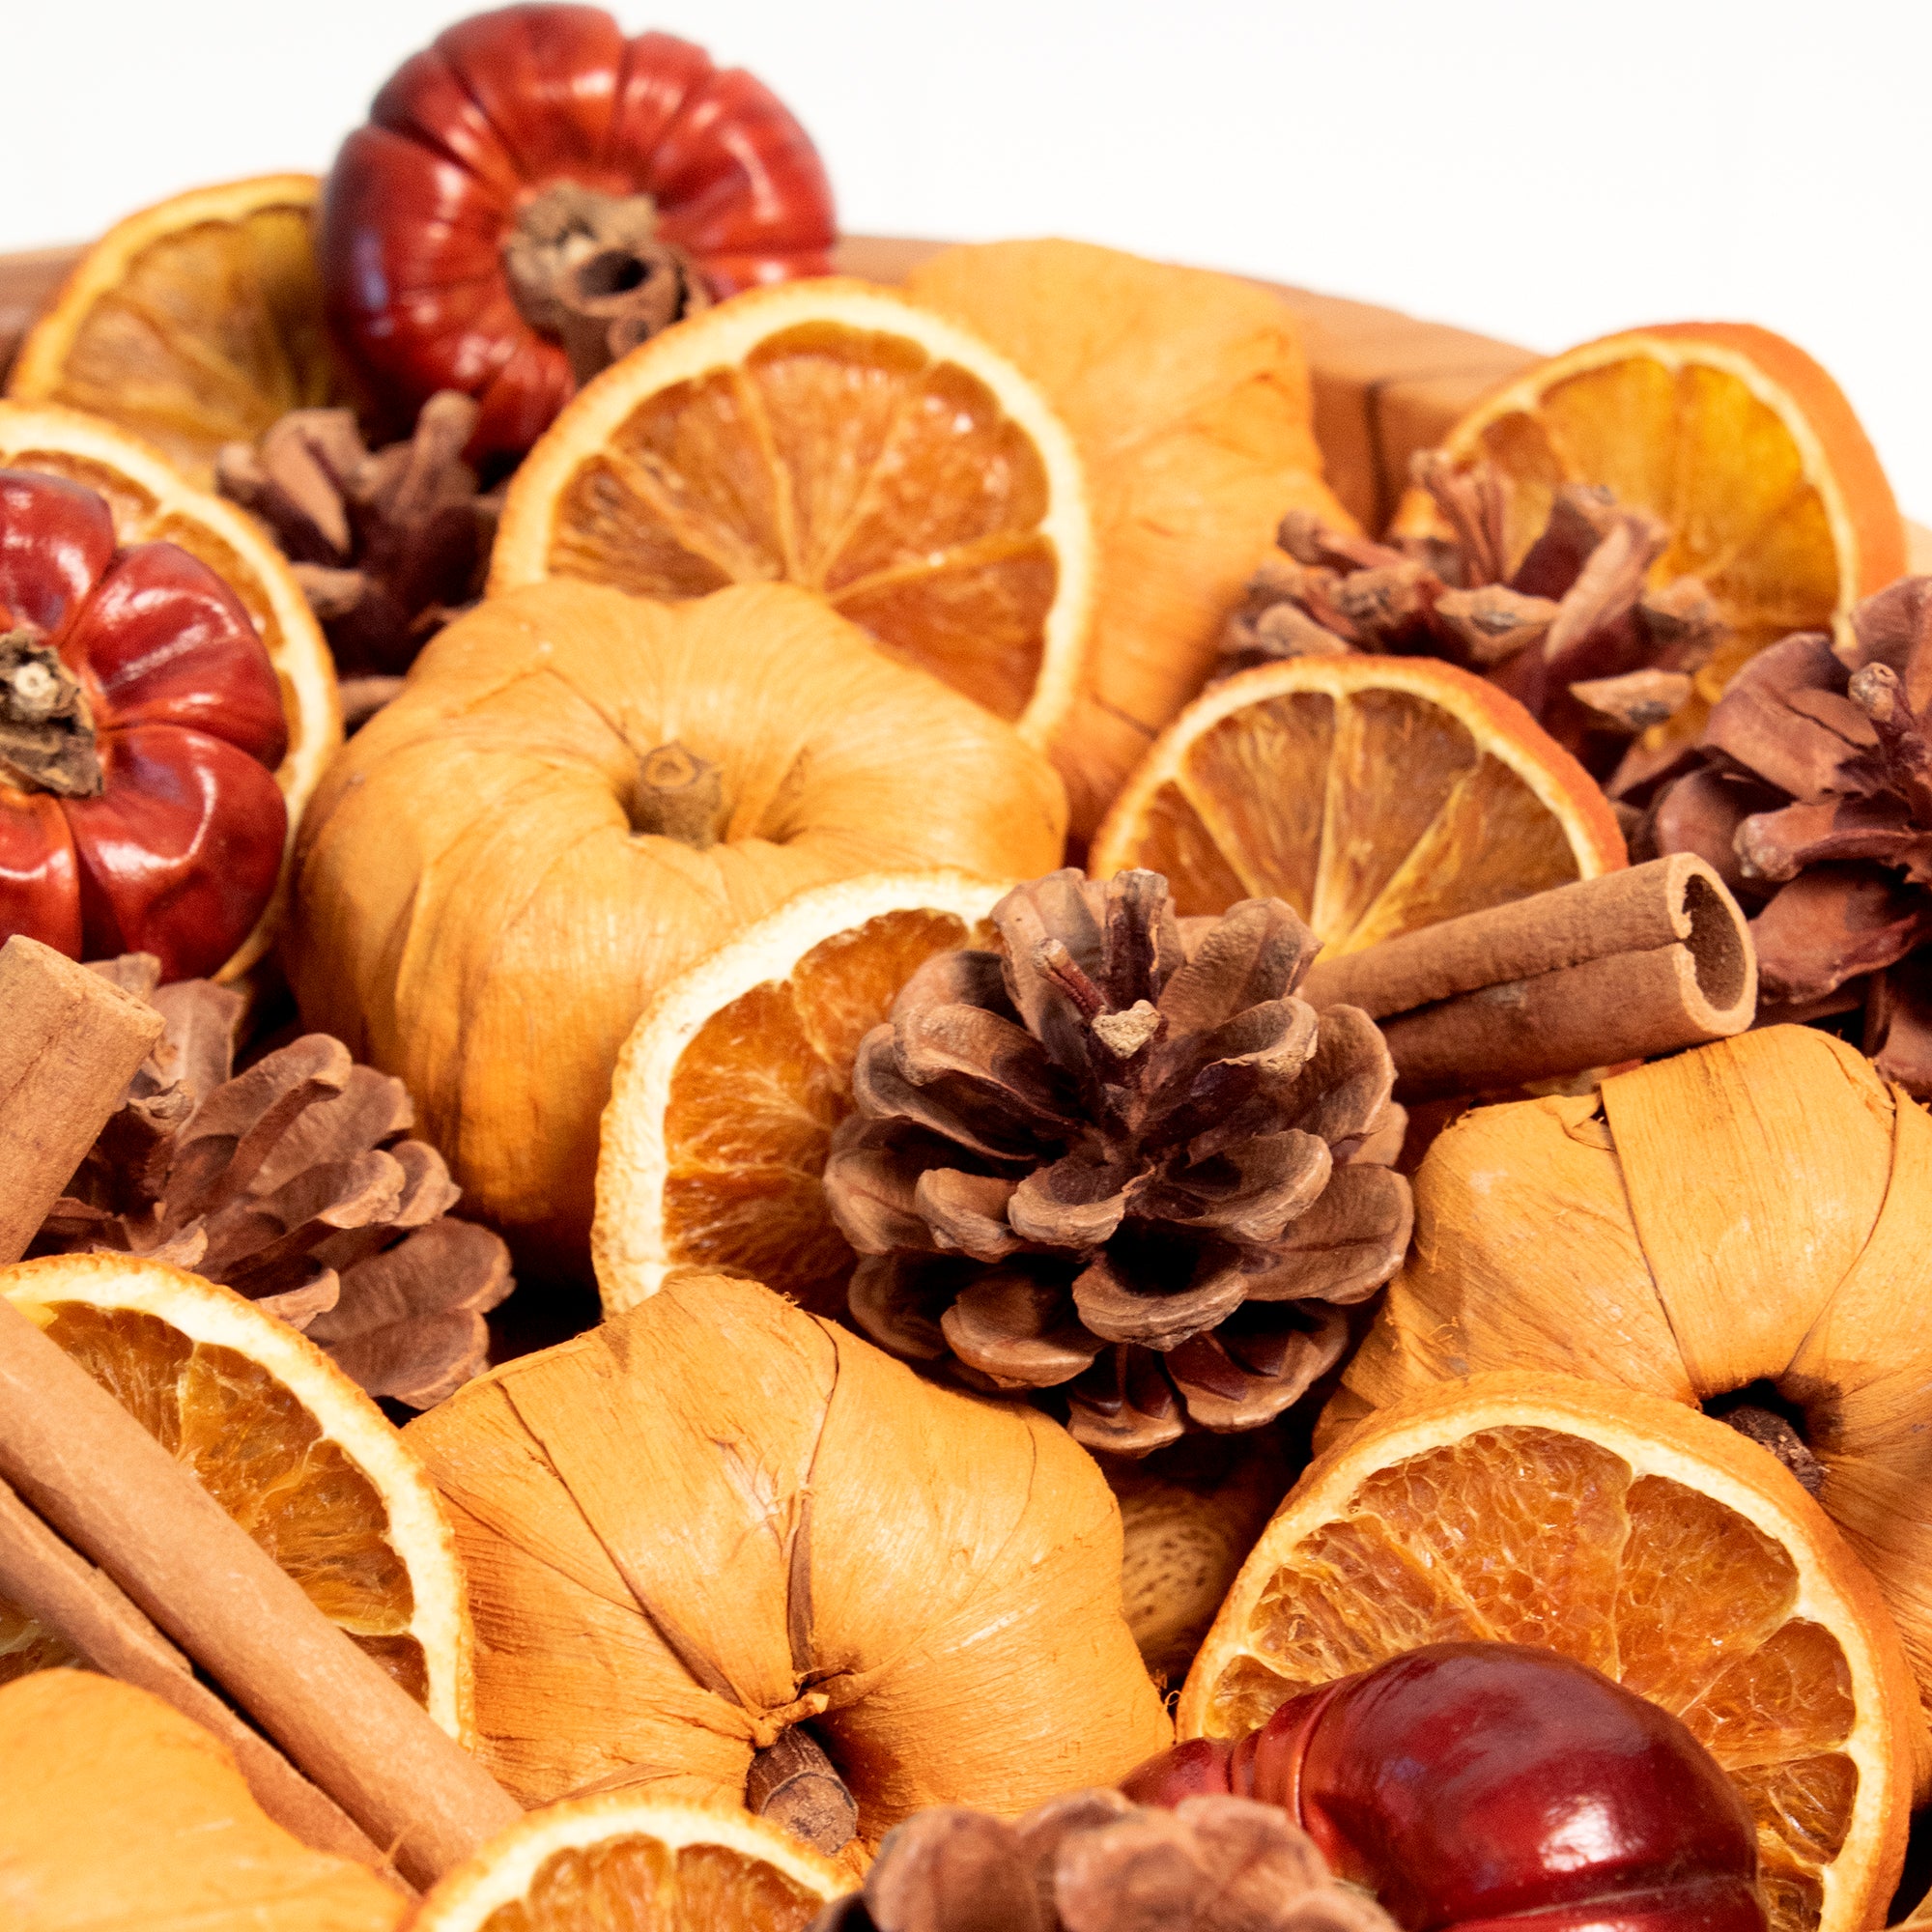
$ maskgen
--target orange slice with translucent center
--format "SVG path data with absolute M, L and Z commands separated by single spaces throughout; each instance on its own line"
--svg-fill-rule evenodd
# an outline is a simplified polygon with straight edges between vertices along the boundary
M 0 1291 L 124 1405 L 298 1583 L 312 1601 L 424 1706 L 443 1728 L 467 1743 L 473 1733 L 470 1627 L 461 1565 L 437 1494 L 412 1454 L 374 1403 L 302 1335 L 230 1291 L 160 1263 L 100 1253 L 43 1258 L 0 1270 Z M 75 1657 L 17 1610 L 0 1604 L 0 1683 Z
M 863 876 L 802 894 L 670 983 L 648 1006 L 622 1051 L 602 1128 L 593 1248 L 605 1307 L 612 1314 L 654 1293 L 672 1266 L 726 1267 L 749 1274 L 816 1313 L 840 1313 L 855 1257 L 824 1208 L 820 1182 L 833 1131 L 851 1111 L 851 1070 L 864 1034 L 886 1019 L 901 986 L 935 952 L 994 943 L 987 916 L 1007 887 L 950 872 Z
M 1477 677 L 1431 660 L 1350 656 L 1297 659 L 1248 670 L 1212 687 L 1166 729 L 1102 823 L 1090 861 L 1095 877 L 1137 866 L 1166 874 L 1181 915 L 1216 915 L 1246 896 L 1284 898 L 1337 956 L 1415 928 L 1623 867 L 1624 840 L 1595 781 L 1516 701 Z
M 1876 453 L 1842 392 L 1818 363 L 1785 339 L 1753 326 L 1695 323 L 1653 327 L 1592 341 L 1533 367 L 1482 402 L 1451 431 L 1443 446 L 1458 461 L 1487 460 L 1510 481 L 1509 563 L 1513 569 L 1545 526 L 1555 492 L 1569 481 L 1606 486 L 1620 501 L 1662 518 L 1672 539 L 1651 570 L 1656 584 L 1692 574 L 1706 583 L 1730 635 L 1696 677 L 1696 701 L 1646 740 L 1656 748 L 1695 735 L 1710 705 L 1749 657 L 1793 630 L 1845 631 L 1852 604 L 1896 579 L 1907 567 L 1905 526 Z M 1404 535 L 1446 534 L 1426 493 L 1410 491 L 1392 527 Z
M 819 592 L 896 656 L 930 671 L 1041 742 L 1075 697 L 1088 634 L 1093 544 L 1081 468 L 1069 435 L 1019 371 L 963 328 L 864 283 L 830 278 L 750 292 L 667 330 L 600 375 L 568 405 L 519 468 L 506 500 L 489 577 L 492 593 L 554 576 L 575 576 L 663 600 L 700 596 L 733 582 L 788 581 Z
M 155 445 L 191 481 L 212 488 L 215 454 L 225 440 L 254 440 L 286 412 L 337 400 L 311 238 L 311 215 L 320 183 L 310 174 L 285 174 L 239 181 L 184 193 L 122 220 L 88 250 L 49 309 L 25 339 L 6 389 L 14 400 L 66 404 L 131 431 Z
M 476 1857 L 446 1876 L 426 1895 L 411 1924 L 412 1932 L 614 1932 L 621 1927 L 652 1932 L 802 1932 L 828 1901 L 856 1888 L 854 1876 L 785 1833 L 747 1813 L 617 1792 L 561 1803 L 531 1814 L 490 1842 Z
M 343 738 L 335 672 L 325 638 L 285 559 L 256 524 L 233 505 L 188 483 L 159 453 L 108 423 L 70 409 L 0 403 L 0 468 L 52 473 L 95 491 L 107 502 L 121 544 L 170 541 L 213 569 L 236 592 L 263 641 L 278 680 L 289 742 L 275 778 L 287 804 L 290 845 L 307 799 Z M 215 977 L 230 980 L 260 960 L 279 928 L 285 899 L 279 888 L 255 929 Z
M 1311 1464 L 1249 1556 L 1192 1668 L 1177 1714 L 1180 1735 L 1240 1736 L 1295 1694 L 1436 1640 L 1495 1640 L 1545 1646 L 1595 1667 L 1678 1716 L 1733 1777 L 1756 1820 L 1771 1932 L 1854 1932 L 1881 1921 L 1902 1864 L 1917 1721 L 1914 1683 L 1875 1586 L 1821 1511 L 1769 1453 L 1720 1423 L 1663 1399 L 1561 1377 L 1496 1374 L 1391 1408 Z

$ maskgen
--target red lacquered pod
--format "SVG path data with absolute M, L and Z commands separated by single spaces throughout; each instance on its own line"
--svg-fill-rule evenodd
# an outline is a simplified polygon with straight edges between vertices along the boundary
M 564 347 L 520 309 L 503 258 L 521 218 L 549 190 L 570 185 L 611 199 L 647 195 L 655 202 L 656 237 L 687 257 L 718 297 L 765 282 L 828 272 L 836 232 L 830 185 L 810 138 L 774 94 L 743 70 L 719 71 L 700 47 L 659 32 L 627 39 L 610 14 L 592 6 L 515 5 L 461 21 L 402 66 L 376 96 L 369 124 L 348 136 L 326 185 L 318 244 L 328 317 L 342 348 L 387 407 L 407 421 L 436 389 L 463 389 L 483 405 L 470 452 L 480 459 L 523 453 L 576 387 Z
M 245 611 L 228 585 L 195 558 L 165 541 L 119 549 L 107 504 L 95 493 L 53 475 L 0 469 L 0 940 L 22 933 L 78 958 L 139 951 L 157 954 L 167 980 L 212 974 L 238 950 L 268 903 L 278 876 L 288 825 L 275 773 L 286 748 L 286 726 L 274 668 Z
M 1717 1762 L 1678 1719 L 1587 1666 L 1548 1651 L 1507 1644 L 1451 1643 L 1423 1648 L 1284 1704 L 1263 1728 L 1234 1745 L 1196 1739 L 1151 1760 L 1122 1783 L 1136 1802 L 1169 1804 L 1205 1790 L 1227 1790 L 1281 1805 L 1307 1831 L 1338 1875 L 1371 1888 L 1394 1919 L 1419 1932 L 1765 1932 L 1754 1827 L 1742 1798 Z

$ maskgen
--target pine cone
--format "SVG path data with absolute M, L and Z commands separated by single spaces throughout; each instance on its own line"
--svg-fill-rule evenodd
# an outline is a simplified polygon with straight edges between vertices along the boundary
M 1339 1358 L 1348 1327 L 1336 1306 L 1369 1296 L 1398 1265 L 1411 1227 L 1408 1183 L 1389 1170 L 1404 1138 L 1390 1058 L 1378 1028 L 1355 1008 L 1317 1012 L 1293 994 L 1319 943 L 1281 900 L 1244 900 L 1220 919 L 1178 920 L 1159 874 L 1126 871 L 1103 886 L 1065 869 L 1009 893 L 993 911 L 1003 951 L 956 950 L 926 962 L 900 992 L 891 1020 L 865 1037 L 854 1068 L 855 1114 L 837 1132 L 824 1179 L 831 1210 L 861 1259 L 850 1287 L 851 1315 L 885 1349 L 987 1390 L 1056 1390 L 1074 1435 L 1088 1446 L 1139 1455 L 1195 1427 L 1244 1430 L 1271 1420 Z
M 821 1912 L 808 1932 L 1394 1932 L 1393 1922 L 1373 1899 L 1333 1880 L 1312 1841 L 1276 1806 L 1217 1795 L 1185 1799 L 1174 1809 L 1136 1806 L 1115 1790 L 1094 1789 L 1057 1798 L 1011 1824 L 958 1806 L 920 1811 L 888 1833 L 862 1890 Z
M 1795 634 L 1758 655 L 1741 670 L 1712 713 L 1693 768 L 1661 787 L 1635 842 L 1644 853 L 1690 851 L 1708 859 L 1749 909 L 1763 992 L 1759 1024 L 1863 1012 L 1863 1044 L 1884 1073 L 1919 1096 L 1932 1095 L 1932 577 L 1906 578 L 1858 605 L 1843 647 L 1819 633 Z
M 1437 451 L 1418 454 L 1413 470 L 1455 533 L 1451 541 L 1403 539 L 1394 547 L 1328 528 L 1305 512 L 1291 512 L 1277 535 L 1286 558 L 1265 564 L 1223 630 L 1220 674 L 1287 657 L 1356 651 L 1435 656 L 1485 674 L 1514 696 L 1596 774 L 1626 783 L 1650 767 L 1650 755 L 1632 747 L 1633 737 L 1673 717 L 1693 696 L 1692 676 L 1724 635 L 1711 599 L 1699 581 L 1686 576 L 1658 591 L 1647 588 L 1647 571 L 1668 545 L 1668 531 L 1656 518 L 1617 505 L 1606 490 L 1567 484 L 1554 497 L 1546 527 L 1513 572 L 1507 567 L 1507 482 L 1486 465 L 1459 469 Z
M 497 500 L 478 494 L 478 478 L 461 455 L 477 421 L 478 405 L 467 395 L 445 390 L 425 403 L 411 439 L 371 453 L 348 409 L 298 409 L 275 421 L 257 445 L 231 442 L 218 453 L 216 488 L 262 520 L 291 561 L 346 680 L 345 710 L 352 727 L 408 667 L 428 637 L 479 594 L 496 525 Z
M 483 1315 L 512 1291 L 507 1250 L 495 1234 L 444 1216 L 460 1196 L 440 1154 L 422 1142 L 401 1138 L 413 1120 L 403 1083 L 353 1063 L 343 1043 L 324 1034 L 300 1037 L 230 1078 L 243 1001 L 236 992 L 202 980 L 156 985 L 158 962 L 136 953 L 94 967 L 165 1014 L 165 1032 L 31 1245 L 32 1255 L 108 1249 L 165 1261 L 230 1287 L 306 1333 L 368 1392 L 422 1408 L 441 1400 L 484 1367 L 488 1338 Z

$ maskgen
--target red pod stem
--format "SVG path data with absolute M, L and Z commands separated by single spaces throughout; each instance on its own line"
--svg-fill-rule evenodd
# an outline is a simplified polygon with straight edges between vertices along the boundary
M 1754 1827 L 1741 1796 L 1718 1763 L 1676 1718 L 1587 1666 L 1549 1651 L 1499 1643 L 1444 1643 L 1414 1651 L 1284 1704 L 1264 1727 L 1232 1746 L 1207 1739 L 1187 1742 L 1138 1769 L 1122 1787 L 1136 1802 L 1171 1804 L 1201 1790 L 1225 1790 L 1282 1805 L 1307 1831 L 1338 1875 L 1367 1887 L 1408 1932 L 1765 1932 Z

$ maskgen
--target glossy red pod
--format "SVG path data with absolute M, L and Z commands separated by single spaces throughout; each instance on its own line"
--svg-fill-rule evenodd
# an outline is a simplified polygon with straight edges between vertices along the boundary
M 658 238 L 689 259 L 717 297 L 755 284 L 828 272 L 836 232 L 829 180 L 808 134 L 774 94 L 745 71 L 717 69 L 700 47 L 659 32 L 627 39 L 611 15 L 593 6 L 516 5 L 463 20 L 405 63 L 376 96 L 369 123 L 346 139 L 325 186 L 318 245 L 329 320 L 341 348 L 388 409 L 405 420 L 438 388 L 463 389 L 483 405 L 470 454 L 478 459 L 521 455 L 576 387 L 562 344 L 520 310 L 503 259 L 520 219 L 543 194 L 569 184 L 606 197 L 651 196 Z
M 275 776 L 288 737 L 276 677 L 263 644 L 234 592 L 203 563 L 164 541 L 120 549 L 106 502 L 76 483 L 36 472 L 0 469 L 0 940 L 23 933 L 78 958 L 143 951 L 158 955 L 167 980 L 213 973 L 236 952 L 268 904 L 279 873 L 287 831 L 287 811 Z
M 1740 1794 L 1714 1758 L 1676 1718 L 1587 1666 L 1548 1651 L 1502 1643 L 1446 1643 L 1423 1648 L 1284 1704 L 1263 1728 L 1235 1744 L 1195 1739 L 1140 1767 L 1122 1787 L 1138 1802 L 1167 1804 L 1215 1789 L 1281 1804 L 1307 1831 L 1338 1875 L 1366 1886 L 1409 1932 L 1764 1932 L 1754 1825 Z

